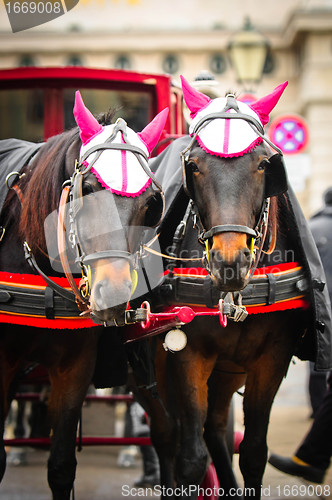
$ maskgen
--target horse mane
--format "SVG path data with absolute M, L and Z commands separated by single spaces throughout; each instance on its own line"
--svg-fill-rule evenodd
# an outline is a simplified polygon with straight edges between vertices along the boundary
M 225 93 L 224 97 L 226 97 L 230 94 L 235 96 L 235 99 L 239 99 L 237 98 L 239 97 L 241 93 L 232 89 L 228 89 Z
M 68 171 L 66 168 L 68 161 L 72 161 L 71 169 L 74 169 L 74 163 L 75 157 L 69 158 L 68 150 L 76 151 L 77 156 L 80 142 L 79 135 L 79 129 L 76 127 L 61 134 L 50 138 L 41 148 L 31 165 L 27 168 L 20 184 L 20 188 L 24 194 L 24 199 L 19 226 L 19 234 L 21 238 L 27 241 L 33 251 L 39 248 L 45 249 L 46 245 L 44 231 L 41 226 L 48 215 L 58 208 L 63 183 L 68 179 Z M 111 123 L 114 115 L 114 111 L 110 110 L 98 117 L 98 121 L 103 125 L 107 125 Z
M 79 144 L 79 133 L 78 128 L 65 132 L 57 136 L 51 137 L 42 147 L 34 160 L 26 170 L 20 185 L 24 198 L 19 226 L 19 233 L 23 240 L 24 238 L 33 250 L 39 247 L 45 249 L 45 239 L 43 225 L 45 218 L 53 211 L 57 209 L 62 189 L 62 185 L 66 179 L 66 160 L 69 147 L 75 143 Z

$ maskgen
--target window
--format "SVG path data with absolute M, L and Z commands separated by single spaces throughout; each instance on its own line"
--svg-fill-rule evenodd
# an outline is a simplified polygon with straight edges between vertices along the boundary
M 131 63 L 129 57 L 128 57 L 125 55 L 121 55 L 116 58 L 114 65 L 115 68 L 120 69 L 127 70 L 131 69 Z
M 272 73 L 275 67 L 275 59 L 271 52 L 268 52 L 266 58 L 264 65 L 263 72 L 264 74 L 268 74 Z
M 34 59 L 32 55 L 26 54 L 21 57 L 19 62 L 19 66 L 24 67 L 34 66 L 36 65 Z
M 2 118 L 0 121 L 0 139 L 10 138 L 13 137 L 30 141 L 39 141 L 43 139 L 44 133 L 43 121 L 44 107 L 44 92 L 40 89 L 21 89 L 19 90 L 4 90 L 0 91 L 0 115 Z
M 148 123 L 151 118 L 151 110 L 153 105 L 151 93 L 145 92 L 116 90 L 108 90 L 82 89 L 81 92 L 84 102 L 88 109 L 96 116 L 104 113 L 110 110 L 114 111 L 113 123 L 119 117 L 123 118 L 127 123 L 130 128 L 137 132 L 142 130 Z M 66 88 L 63 93 L 64 99 L 64 113 L 65 129 L 69 129 L 76 125 L 73 115 L 74 98 L 76 89 L 72 89 Z
M 177 56 L 173 55 L 169 55 L 164 58 L 162 65 L 163 71 L 169 74 L 175 74 L 179 69 L 179 61 Z
M 68 66 L 83 66 L 83 62 L 81 58 L 77 55 L 74 55 L 70 56 L 66 64 Z
M 225 72 L 226 68 L 226 62 L 225 57 L 221 54 L 215 54 L 211 57 L 210 62 L 210 70 L 215 74 L 221 74 Z

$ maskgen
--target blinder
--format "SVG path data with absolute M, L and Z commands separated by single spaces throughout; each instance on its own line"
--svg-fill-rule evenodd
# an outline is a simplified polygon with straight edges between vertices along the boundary
M 267 165 L 265 168 L 265 198 L 270 198 L 270 197 L 279 195 L 287 191 L 288 187 L 288 183 L 286 171 L 283 156 L 278 153 L 276 153 L 268 159 Z
M 75 218 L 83 207 L 83 176 L 81 171 L 77 167 L 77 163 L 76 161 L 75 169 L 72 181 L 71 202 L 71 208 L 73 217 Z
M 192 174 L 190 171 L 188 164 L 188 159 L 187 155 L 183 152 L 181 153 L 182 171 L 182 179 L 184 190 L 188 196 L 190 198 L 194 200 L 194 191 L 193 187 Z
M 159 225 L 163 216 L 164 211 L 165 207 L 165 200 L 164 195 L 162 191 L 155 191 L 154 196 L 150 197 L 147 203 L 147 210 L 145 216 L 144 225 L 148 227 L 155 228 Z
M 265 198 L 268 198 L 279 195 L 287 191 L 288 187 L 288 179 L 283 155 L 280 153 L 276 153 L 268 159 L 265 169 Z M 181 152 L 183 186 L 186 193 L 191 199 L 194 199 L 194 189 L 192 177 L 192 173 L 188 165 L 188 160 L 187 151 Z

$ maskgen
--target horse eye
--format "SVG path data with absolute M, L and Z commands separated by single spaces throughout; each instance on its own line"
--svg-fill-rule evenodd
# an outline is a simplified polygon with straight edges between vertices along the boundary
M 84 182 L 83 185 L 83 195 L 87 195 L 93 193 L 93 189 L 92 185 L 88 182 Z
M 258 165 L 257 170 L 260 171 L 264 171 L 267 166 L 268 166 L 269 161 L 266 159 L 265 159 Z
M 189 161 L 188 164 L 188 168 L 190 168 L 192 172 L 199 172 L 199 169 L 197 165 L 194 161 Z

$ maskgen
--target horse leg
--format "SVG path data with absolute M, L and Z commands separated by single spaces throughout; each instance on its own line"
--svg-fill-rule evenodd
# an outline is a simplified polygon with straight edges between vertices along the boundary
M 275 396 L 283 378 L 286 374 L 294 349 L 294 333 L 281 319 L 277 329 L 272 326 L 264 346 L 262 353 L 248 369 L 248 373 L 243 403 L 245 431 L 243 440 L 240 446 L 240 467 L 245 483 L 245 489 L 251 497 L 260 499 L 262 481 L 267 459 L 267 444 L 266 439 L 271 408 Z
M 15 423 L 13 433 L 14 431 L 14 438 L 19 439 L 24 438 L 26 432 L 24 424 L 24 420 L 26 408 L 26 402 L 18 399 L 17 404 L 17 412 L 14 412 Z M 12 465 L 18 466 L 26 464 L 27 459 L 26 450 L 23 448 L 15 448 L 11 449 L 7 456 L 7 461 Z M 24 387 L 20 389 L 23 393 Z
M 53 494 L 53 500 L 69 500 L 75 477 L 77 461 L 75 452 L 77 427 L 82 407 L 93 373 L 96 351 L 96 345 L 88 342 L 84 350 L 78 350 L 76 360 L 72 357 L 64 366 L 60 363 L 49 369 L 49 373 L 51 385 L 51 391 L 49 401 L 49 410 L 51 426 L 51 446 L 48 464 L 48 482 Z M 74 332 L 69 335 L 76 335 Z
M 245 374 L 223 371 L 215 369 L 211 375 L 208 384 L 208 413 L 204 428 L 204 438 L 217 473 L 220 485 L 224 490 L 226 494 L 236 490 L 238 486 L 232 467 L 232 462 L 226 442 L 226 433 L 230 407 L 232 399 L 233 393 L 241 387 L 245 381 Z M 237 368 L 237 372 L 241 371 Z
M 0 356 L 0 482 L 1 482 L 5 473 L 6 467 L 6 453 L 4 445 L 4 441 L 5 421 L 9 411 L 10 407 L 11 401 L 14 395 L 12 389 L 12 384 L 18 371 L 20 366 L 19 362 L 12 366 L 9 365 L 7 361 L 7 357 L 5 354 L 2 356 Z
M 137 399 L 148 412 L 150 419 L 150 435 L 152 443 L 157 453 L 159 461 L 160 477 L 160 485 L 166 488 L 174 488 L 174 464 L 176 452 L 176 441 L 177 439 L 176 424 L 167 411 L 161 399 L 152 397 L 146 390 L 141 390 Z
M 176 478 L 179 487 L 187 488 L 191 485 L 200 485 L 206 471 L 208 455 L 203 436 L 203 427 L 206 419 L 207 411 L 207 382 L 216 361 L 216 355 L 212 354 L 208 357 L 203 357 L 199 349 L 194 351 L 191 347 L 189 342 L 183 351 L 168 356 L 170 370 L 173 375 L 172 386 L 176 396 L 176 402 L 178 409 L 178 415 L 180 423 L 180 442 L 179 451 L 176 464 Z
M 177 432 L 177 428 L 175 420 L 171 414 L 169 404 L 167 400 L 167 386 L 168 388 L 166 363 L 167 355 L 160 341 L 156 344 L 155 363 L 155 373 L 157 385 L 157 394 L 153 394 L 150 390 L 143 388 L 143 382 L 139 377 L 138 373 L 134 371 L 135 384 L 132 388 L 138 401 L 148 413 L 150 420 L 150 432 L 151 440 L 158 456 L 160 472 L 160 484 L 165 488 L 174 488 L 174 465 L 176 452 Z

